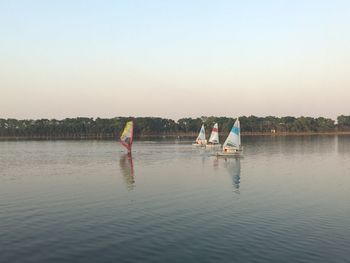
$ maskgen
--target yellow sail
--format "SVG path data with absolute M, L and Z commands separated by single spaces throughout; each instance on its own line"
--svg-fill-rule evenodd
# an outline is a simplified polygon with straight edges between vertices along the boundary
M 124 129 L 121 135 L 120 140 L 121 144 L 129 151 L 127 152 L 131 152 L 131 149 L 133 137 L 134 128 L 133 130 L 133 121 L 128 121 L 126 124 Z

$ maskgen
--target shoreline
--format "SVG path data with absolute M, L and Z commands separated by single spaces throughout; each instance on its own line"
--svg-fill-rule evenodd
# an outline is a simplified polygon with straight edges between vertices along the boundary
M 266 132 L 259 133 L 261 132 L 246 132 L 240 134 L 243 136 L 306 136 L 325 135 L 329 136 L 334 135 L 350 135 L 350 131 L 332 131 L 330 132 L 278 132 L 274 133 Z
M 37 140 L 41 140 L 45 141 L 54 140 L 71 140 L 75 141 L 84 140 L 114 140 L 119 139 L 119 136 L 110 135 L 98 136 L 94 135 L 87 136 L 84 135 L 80 136 L 0 136 L 0 141 L 14 141 Z M 274 133 L 268 132 L 242 132 L 241 135 L 243 137 L 251 137 L 268 136 L 273 137 L 296 136 L 343 136 L 350 135 L 350 131 L 336 131 L 332 132 L 278 132 Z M 159 140 L 166 139 L 193 139 L 198 135 L 191 133 L 185 134 L 174 134 L 142 135 L 133 138 L 137 140 L 155 139 Z M 226 136 L 226 134 L 220 134 L 220 136 Z

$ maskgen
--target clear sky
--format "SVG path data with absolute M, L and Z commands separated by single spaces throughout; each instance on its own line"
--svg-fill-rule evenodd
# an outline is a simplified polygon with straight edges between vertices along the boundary
M 178 0 L 138 1 L 40 0 L 0 0 L 0 118 L 59 118 L 72 117 L 157 116 L 177 119 L 182 117 L 255 115 L 294 116 L 322 116 L 334 118 L 340 114 L 350 114 L 350 1 L 328 0 L 265 1 L 255 0 L 182 1 Z

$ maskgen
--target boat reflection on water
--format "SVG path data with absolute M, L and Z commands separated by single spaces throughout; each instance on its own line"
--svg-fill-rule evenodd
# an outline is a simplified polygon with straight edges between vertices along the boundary
M 229 172 L 231 176 L 232 180 L 233 189 L 235 193 L 240 194 L 240 189 L 239 191 L 240 185 L 241 173 L 241 169 L 240 158 L 225 158 L 225 167 Z
M 135 186 L 134 170 L 133 163 L 132 155 L 130 154 L 125 154 L 120 157 L 120 166 L 122 174 L 124 178 L 125 183 L 128 189 L 128 190 L 132 190 Z
M 217 158 L 214 158 L 213 165 L 213 166 L 216 171 L 219 167 L 219 158 L 215 157 Z

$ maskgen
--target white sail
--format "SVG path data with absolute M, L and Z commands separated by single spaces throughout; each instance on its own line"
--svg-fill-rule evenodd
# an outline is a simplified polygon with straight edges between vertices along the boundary
M 213 127 L 211 135 L 209 139 L 209 142 L 213 144 L 219 144 L 219 140 L 218 125 L 216 122 L 215 125 Z
M 241 143 L 240 126 L 239 119 L 237 118 L 225 142 L 224 141 L 223 149 L 227 148 L 228 147 L 238 149 L 242 148 L 241 147 Z
M 204 124 L 202 124 L 199 134 L 196 140 L 197 145 L 198 144 L 201 144 L 206 143 L 205 135 L 205 131 Z
M 206 145 L 207 144 L 207 140 L 205 138 L 205 133 L 204 124 L 202 124 L 201 130 L 200 130 L 197 138 L 195 143 L 194 143 L 191 145 L 197 146 L 201 146 L 201 147 Z

